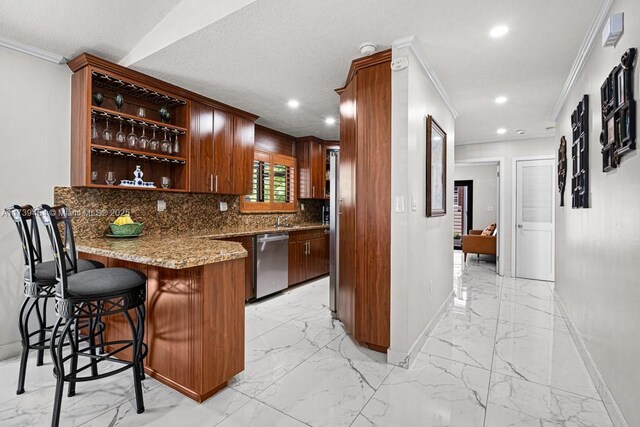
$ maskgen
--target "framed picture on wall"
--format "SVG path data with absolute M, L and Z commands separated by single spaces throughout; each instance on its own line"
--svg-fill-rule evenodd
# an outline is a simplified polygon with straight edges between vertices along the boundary
M 615 126 L 614 119 L 612 116 L 607 122 L 607 134 L 608 138 L 607 143 L 610 143 L 615 142 Z
M 446 169 L 447 161 L 446 157 L 447 149 L 447 135 L 443 130 L 429 114 L 427 117 L 426 166 L 426 213 L 427 217 L 436 217 L 446 215 Z
M 620 71 L 617 76 L 617 91 L 618 95 L 617 98 L 618 102 L 617 105 L 619 106 L 623 104 L 626 100 L 625 91 L 625 76 L 623 71 Z

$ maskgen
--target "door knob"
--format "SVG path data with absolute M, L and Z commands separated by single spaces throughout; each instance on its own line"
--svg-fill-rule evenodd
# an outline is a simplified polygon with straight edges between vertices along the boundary
M 517 226 L 519 229 L 523 229 L 523 225 L 522 224 L 518 224 Z

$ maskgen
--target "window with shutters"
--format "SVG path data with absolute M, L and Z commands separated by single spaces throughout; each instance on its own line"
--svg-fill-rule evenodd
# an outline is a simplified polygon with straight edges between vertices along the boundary
M 253 164 L 252 189 L 252 194 L 242 197 L 240 207 L 242 212 L 287 212 L 296 210 L 295 190 L 296 186 L 296 159 L 289 156 L 255 151 Z

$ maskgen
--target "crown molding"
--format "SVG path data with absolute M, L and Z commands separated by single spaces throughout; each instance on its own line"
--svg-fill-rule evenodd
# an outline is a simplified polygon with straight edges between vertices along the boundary
M 1 46 L 27 54 L 56 64 L 63 64 L 68 60 L 62 56 L 55 53 L 51 52 L 26 44 L 17 41 L 2 37 L 0 37 L 0 46 Z
M 590 25 L 579 49 L 566 81 L 551 115 L 551 120 L 555 122 L 558 118 L 561 110 L 578 78 L 579 78 L 590 56 L 591 51 L 595 43 L 599 38 L 601 28 L 609 14 L 609 10 L 615 0 L 603 0 L 598 13 Z
M 483 140 L 455 141 L 455 146 L 469 145 L 489 143 L 504 142 L 514 142 L 537 139 L 550 138 L 554 138 L 556 134 L 554 130 L 546 132 L 541 132 L 529 134 L 522 136 L 507 136 L 485 139 Z
M 392 48 L 402 48 L 409 47 L 416 57 L 426 75 L 434 85 L 455 119 L 459 118 L 459 114 L 454 105 L 448 92 L 440 80 L 431 62 L 431 61 L 419 40 L 415 35 L 413 35 L 396 40 L 392 44 Z

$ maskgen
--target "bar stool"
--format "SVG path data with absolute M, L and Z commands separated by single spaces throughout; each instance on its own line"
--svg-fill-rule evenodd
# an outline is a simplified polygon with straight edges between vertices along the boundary
M 35 214 L 32 206 L 28 205 L 23 206 L 15 205 L 5 209 L 16 225 L 21 242 L 25 268 L 23 284 L 23 292 L 25 297 L 19 313 L 18 325 L 21 339 L 22 349 L 17 390 L 18 395 L 23 394 L 29 350 L 37 350 L 37 366 L 43 366 L 44 349 L 49 348 L 49 335 L 54 325 L 47 325 L 47 306 L 49 299 L 54 297 L 54 290 L 56 282 L 56 266 L 54 261 L 43 262 L 40 236 Z M 71 262 L 67 264 L 66 274 L 74 274 L 80 272 L 105 267 L 102 263 L 96 261 L 78 260 L 75 263 Z M 29 326 L 34 310 L 37 318 L 37 329 L 31 333 Z M 32 338 L 37 336 L 37 341 L 32 342 Z
M 71 222 L 67 207 L 42 205 L 36 212 L 45 226 L 51 242 L 57 269 L 55 292 L 55 308 L 58 318 L 53 329 L 51 344 L 51 352 L 56 380 L 56 387 L 52 420 L 52 426 L 57 427 L 59 423 L 64 383 L 69 382 L 68 396 L 74 396 L 76 383 L 97 380 L 117 374 L 127 369 L 132 368 L 137 409 L 138 414 L 144 412 L 144 408 L 141 381 L 144 377 L 143 360 L 147 353 L 147 345 L 143 342 L 144 332 L 146 285 L 147 276 L 136 270 L 121 268 L 109 268 L 90 270 L 69 276 L 58 273 L 66 270 L 66 262 L 75 257 L 75 251 L 70 250 L 68 236 L 72 236 Z M 93 320 L 98 317 L 108 318 L 115 315 L 123 315 L 131 331 L 131 339 L 106 341 L 102 343 L 107 352 L 97 354 L 101 345 L 95 341 L 97 323 Z M 98 374 L 97 364 L 104 361 L 108 361 L 123 365 Z M 86 329 L 89 339 L 85 341 L 77 339 L 82 328 L 79 322 L 84 320 L 89 325 Z M 78 367 L 79 358 L 88 359 L 88 364 Z M 121 352 L 130 349 L 130 358 Z M 59 231 L 64 228 L 64 235 Z

